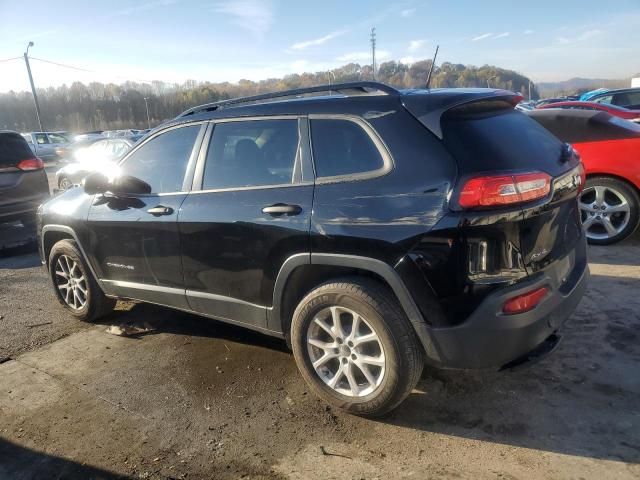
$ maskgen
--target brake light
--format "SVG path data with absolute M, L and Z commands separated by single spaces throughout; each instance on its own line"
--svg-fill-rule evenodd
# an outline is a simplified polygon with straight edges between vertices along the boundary
M 465 183 L 461 191 L 458 202 L 462 208 L 468 208 L 509 205 L 540 199 L 548 195 L 551 187 L 551 178 L 548 174 L 539 172 L 525 174 L 475 177 Z
M 548 287 L 542 287 L 530 292 L 511 298 L 505 302 L 502 309 L 503 313 L 509 315 L 523 313 L 533 309 L 546 297 L 549 292 Z
M 35 158 L 27 159 L 20 161 L 17 166 L 18 169 L 25 171 L 39 170 L 44 168 L 44 162 L 40 158 L 36 157 Z

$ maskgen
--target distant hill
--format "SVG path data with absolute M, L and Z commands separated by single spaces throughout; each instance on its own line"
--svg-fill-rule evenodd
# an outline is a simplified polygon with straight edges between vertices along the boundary
M 538 90 L 542 98 L 547 98 L 557 96 L 581 93 L 599 88 L 625 88 L 631 85 L 631 78 L 619 79 L 601 79 L 579 78 L 572 78 L 568 80 L 557 82 L 540 82 L 536 84 Z

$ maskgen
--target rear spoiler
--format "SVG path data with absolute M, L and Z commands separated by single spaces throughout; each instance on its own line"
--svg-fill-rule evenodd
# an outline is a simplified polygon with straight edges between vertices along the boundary
M 485 89 L 445 89 L 435 90 L 418 90 L 406 92 L 402 97 L 403 106 L 439 139 L 443 138 L 441 119 L 445 113 L 457 108 L 474 104 L 481 108 L 483 103 L 487 104 L 488 109 L 494 110 L 497 101 L 510 108 L 514 107 L 524 98 L 520 95 L 507 90 Z

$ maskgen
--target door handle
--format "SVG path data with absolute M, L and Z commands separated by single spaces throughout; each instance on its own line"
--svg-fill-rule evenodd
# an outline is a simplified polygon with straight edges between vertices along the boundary
M 280 203 L 265 207 L 262 210 L 263 213 L 268 214 L 272 216 L 277 216 L 286 215 L 290 216 L 299 214 L 302 212 L 302 208 L 298 205 L 292 205 Z
M 156 206 L 147 210 L 147 213 L 154 215 L 154 216 L 171 215 L 174 211 L 171 207 L 167 207 L 160 205 Z

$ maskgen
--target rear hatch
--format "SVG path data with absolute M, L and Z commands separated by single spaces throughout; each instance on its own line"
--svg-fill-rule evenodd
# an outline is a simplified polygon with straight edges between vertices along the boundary
M 27 202 L 35 202 L 48 195 L 48 185 L 42 161 L 35 157 L 28 144 L 22 136 L 14 132 L 0 132 L 0 207 Z
M 556 138 L 536 122 L 512 107 L 522 98 L 509 92 L 499 91 L 490 96 L 485 92 L 477 99 L 470 98 L 441 112 L 439 136 L 456 161 L 458 166 L 458 179 L 450 208 L 464 212 L 466 208 L 459 203 L 461 191 L 467 187 L 469 180 L 481 178 L 513 178 L 518 192 L 536 184 L 529 179 L 548 178 L 548 187 L 542 194 L 528 197 L 523 190 L 519 201 L 506 205 L 480 205 L 471 209 L 473 213 L 500 218 L 502 213 L 520 213 L 518 240 L 509 239 L 519 251 L 528 274 L 532 274 L 556 262 L 562 262 L 560 266 L 556 265 L 564 279 L 577 261 L 583 261 L 585 253 L 584 236 L 581 226 L 577 198 L 582 182 L 580 161 L 571 148 Z M 434 126 L 434 118 L 429 120 Z

